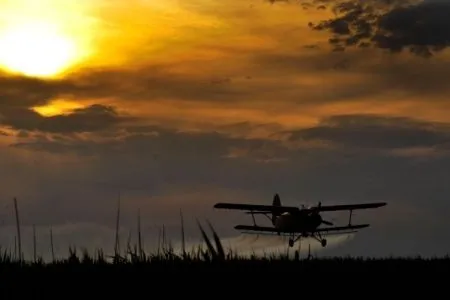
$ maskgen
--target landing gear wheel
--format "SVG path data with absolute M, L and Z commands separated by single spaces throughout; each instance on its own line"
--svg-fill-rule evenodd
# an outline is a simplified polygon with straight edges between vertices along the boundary
M 289 247 L 293 247 L 294 245 L 294 240 L 293 239 L 289 239 Z
M 322 247 L 325 247 L 327 244 L 327 240 L 326 239 L 322 239 L 321 243 Z

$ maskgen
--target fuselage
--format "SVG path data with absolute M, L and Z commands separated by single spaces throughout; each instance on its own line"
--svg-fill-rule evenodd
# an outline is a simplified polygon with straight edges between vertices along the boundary
M 320 215 L 316 214 L 298 213 L 294 214 L 286 212 L 279 216 L 274 220 L 274 226 L 281 231 L 286 232 L 301 232 L 306 233 L 311 232 L 318 228 L 322 224 L 322 219 Z

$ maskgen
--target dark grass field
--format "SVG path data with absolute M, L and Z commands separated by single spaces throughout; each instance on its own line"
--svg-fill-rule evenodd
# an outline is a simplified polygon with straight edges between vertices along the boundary
M 450 269 L 450 258 L 386 258 L 382 259 L 334 257 L 326 258 L 293 258 L 280 255 L 263 258 L 252 257 L 241 258 L 231 253 L 223 255 L 220 251 L 207 249 L 180 255 L 167 251 L 158 255 L 130 252 L 125 255 L 113 257 L 104 256 L 100 252 L 94 256 L 83 253 L 72 252 L 67 258 L 51 262 L 35 261 L 18 261 L 5 254 L 0 260 L 0 299 L 15 299 L 26 297 L 33 299 L 66 298 L 88 299 L 92 297 L 103 299 L 107 297 L 120 297 L 126 299 L 138 297 L 148 298 L 175 297 L 196 297 L 217 295 L 229 297 L 262 297 L 274 293 L 280 296 L 289 296 L 302 291 L 307 295 L 315 291 L 319 295 L 331 294 L 335 297 L 354 296 L 361 298 L 361 290 L 363 295 L 376 294 L 386 297 L 394 291 L 409 295 L 426 290 L 428 296 L 446 288 L 446 275 Z
M 138 297 L 149 298 L 160 298 L 164 295 L 191 297 L 211 296 L 213 294 L 229 297 L 262 297 L 274 293 L 281 297 L 303 292 L 305 296 L 314 292 L 321 296 L 330 294 L 335 297 L 370 295 L 377 294 L 384 298 L 394 292 L 402 292 L 405 297 L 419 291 L 426 291 L 428 296 L 446 289 L 448 274 L 450 270 L 450 259 L 446 257 L 430 259 L 420 258 L 390 258 L 380 259 L 332 257 L 328 258 L 296 259 L 281 257 L 253 258 L 224 257 L 214 257 L 206 252 L 181 256 L 169 253 L 160 255 L 122 258 L 94 257 L 73 254 L 66 259 L 48 263 L 11 261 L 4 257 L 0 264 L 0 299 L 15 299 L 26 297 L 33 299 L 64 298 L 73 298 L 82 299 L 94 297 L 101 299 L 120 296 L 125 299 Z
M 283 272 L 293 272 L 300 274 L 332 272 L 333 273 L 347 273 L 364 272 L 384 274 L 392 272 L 421 273 L 450 271 L 450 257 L 423 258 L 419 257 L 397 257 L 375 258 L 351 257 L 326 257 L 318 258 L 310 256 L 302 258 L 298 255 L 270 254 L 263 256 L 240 256 L 230 251 L 225 251 L 218 235 L 211 225 L 212 238 L 208 237 L 203 228 L 199 225 L 205 246 L 187 251 L 183 249 L 177 253 L 169 244 L 159 249 L 157 253 L 147 253 L 138 245 L 127 245 L 126 250 L 122 251 L 115 249 L 115 253 L 110 256 L 101 251 L 91 254 L 84 250 L 70 249 L 68 257 L 45 262 L 39 256 L 31 260 L 18 259 L 19 255 L 5 250 L 0 257 L 0 273 L 2 277 L 12 275 L 54 276 L 62 274 L 69 275 L 74 272 L 78 274 L 119 274 L 119 278 L 125 274 L 137 274 L 141 272 L 148 274 L 166 272 L 174 273 L 179 272 L 185 273 L 200 271 L 234 272 L 238 275 L 249 272 L 257 274 L 270 273 L 283 274 Z
M 172 272 L 216 271 L 237 272 L 235 273 L 248 272 L 258 273 L 265 272 L 296 272 L 297 274 L 315 272 L 331 272 L 338 273 L 355 272 L 386 273 L 399 271 L 408 273 L 427 272 L 441 272 L 450 271 L 450 256 L 429 258 L 415 257 L 394 257 L 376 258 L 354 257 L 325 257 L 319 258 L 308 255 L 308 257 L 300 257 L 297 252 L 295 255 L 279 254 L 270 254 L 263 256 L 241 256 L 231 251 L 225 251 L 220 238 L 211 224 L 208 223 L 213 236 L 209 238 L 202 226 L 198 224 L 204 243 L 203 247 L 199 246 L 187 252 L 183 247 L 177 253 L 169 243 L 161 246 L 156 253 L 146 253 L 140 243 L 133 246 L 128 244 L 124 250 L 114 249 L 113 255 L 106 255 L 101 249 L 95 253 L 89 253 L 85 250 L 69 249 L 69 256 L 63 259 L 54 258 L 50 261 L 45 261 L 35 254 L 34 259 L 20 259 L 20 255 L 10 250 L 0 248 L 0 272 L 1 276 L 32 274 L 38 276 L 43 275 L 68 274 L 74 273 L 105 274 L 121 273 L 132 274 L 142 272 L 149 273 Z
M 289 296 L 302 291 L 308 294 L 314 292 L 319 296 L 331 293 L 336 297 L 353 296 L 365 298 L 369 295 L 379 294 L 383 298 L 395 291 L 401 291 L 405 297 L 419 291 L 427 290 L 428 296 L 447 287 L 445 283 L 447 276 L 442 274 L 450 272 L 450 257 L 434 258 L 411 257 L 407 258 L 389 257 L 381 259 L 370 258 L 338 257 L 319 258 L 282 255 L 268 255 L 264 257 L 241 257 L 232 252 L 225 252 L 219 237 L 211 225 L 212 238 L 208 237 L 199 223 L 199 227 L 205 246 L 185 252 L 184 247 L 177 254 L 170 246 L 160 248 L 156 254 L 147 253 L 142 249 L 140 242 L 132 247 L 128 244 L 125 251 L 119 251 L 118 246 L 110 257 L 101 251 L 91 254 L 86 251 L 70 249 L 68 258 L 45 261 L 35 255 L 31 260 L 20 259 L 19 251 L 2 250 L 0 254 L 0 299 L 15 299 L 26 297 L 34 299 L 62 298 L 102 298 L 119 297 L 127 299 L 138 297 L 146 298 L 191 297 L 244 297 L 269 296 L 272 292 L 279 296 Z
M 429 271 L 435 272 L 450 271 L 450 257 L 435 258 L 407 257 L 366 258 L 360 257 L 336 257 L 314 258 L 291 258 L 280 255 L 269 257 L 240 257 L 230 254 L 223 258 L 211 256 L 205 252 L 196 255 L 192 254 L 180 255 L 168 253 L 157 255 L 143 255 L 143 257 L 117 257 L 104 257 L 100 255 L 93 257 L 86 254 L 81 255 L 73 254 L 69 257 L 52 262 L 32 261 L 15 261 L 3 258 L 0 264 L 0 273 L 3 277 L 8 274 L 31 274 L 46 273 L 50 274 L 64 272 L 114 272 L 118 271 L 137 272 L 144 271 L 149 273 L 154 272 L 187 272 L 196 271 L 271 272 L 291 271 L 298 272 L 392 272 L 398 271 L 405 272 Z

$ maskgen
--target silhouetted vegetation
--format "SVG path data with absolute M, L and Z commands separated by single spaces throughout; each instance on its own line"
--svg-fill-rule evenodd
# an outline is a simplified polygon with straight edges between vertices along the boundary
M 285 254 L 270 254 L 263 256 L 241 256 L 231 251 L 225 252 L 219 237 L 212 225 L 208 222 L 213 239 L 211 240 L 202 226 L 198 223 L 199 228 L 206 246 L 186 251 L 183 247 L 182 251 L 175 251 L 170 244 L 161 248 L 155 253 L 146 254 L 138 245 L 132 246 L 128 244 L 123 254 L 115 247 L 113 256 L 105 255 L 101 250 L 91 254 L 85 250 L 69 249 L 69 256 L 64 259 L 55 259 L 51 262 L 45 262 L 40 258 L 35 258 L 33 262 L 13 258 L 19 256 L 3 249 L 0 258 L 0 266 L 3 271 L 10 270 L 28 270 L 51 271 L 60 272 L 65 270 L 110 271 L 116 269 L 121 271 L 145 268 L 146 271 L 166 271 L 214 269 L 225 270 L 241 270 L 294 271 L 298 272 L 307 271 L 329 271 L 333 272 L 374 271 L 386 272 L 395 270 L 410 271 L 429 269 L 436 271 L 450 270 L 450 257 L 436 258 L 399 258 L 391 257 L 379 259 L 369 258 L 335 257 L 315 258 L 308 256 L 301 259 L 298 255 L 292 256 Z
M 255 278 L 266 280 L 270 287 L 298 281 L 303 286 L 313 287 L 308 282 L 322 283 L 326 280 L 346 279 L 359 286 L 373 282 L 365 276 L 355 276 L 355 272 L 372 273 L 368 276 L 387 276 L 396 271 L 416 278 L 430 274 L 438 274 L 450 269 L 450 257 L 430 259 L 414 258 L 387 258 L 383 259 L 345 258 L 318 258 L 291 256 L 281 254 L 262 257 L 242 257 L 230 251 L 224 251 L 217 234 L 213 230 L 213 242 L 207 235 L 204 229 L 199 225 L 206 247 L 199 247 L 190 251 L 175 251 L 170 246 L 158 250 L 156 254 L 147 254 L 135 244 L 132 248 L 129 244 L 124 254 L 116 248 L 116 254 L 110 257 L 99 251 L 91 255 L 85 251 L 70 250 L 69 256 L 64 259 L 57 259 L 47 263 L 37 257 L 35 261 L 16 260 L 8 251 L 3 251 L 0 260 L 0 277 L 3 294 L 12 294 L 16 299 L 25 294 L 48 299 L 48 296 L 57 296 L 59 300 L 62 292 L 83 299 L 98 291 L 105 298 L 110 294 L 115 298 L 119 292 L 124 292 L 129 299 L 133 293 L 137 296 L 169 289 L 174 294 L 183 291 L 183 297 L 202 294 L 209 290 L 220 290 L 220 294 L 237 294 L 243 290 L 259 293 L 266 291 L 267 287 Z M 377 285 L 377 292 L 386 287 L 392 291 L 392 285 Z M 325 273 L 349 273 L 343 276 L 327 275 Z M 398 281 L 392 278 L 392 284 Z
M 148 253 L 142 248 L 140 215 L 138 211 L 137 222 L 138 239 L 136 245 L 131 245 L 130 240 L 122 250 L 118 243 L 119 237 L 118 233 L 120 214 L 120 202 L 117 210 L 115 241 L 113 255 L 107 255 L 101 250 L 91 253 L 79 248 L 70 248 L 68 256 L 63 259 L 55 257 L 52 232 L 50 227 L 50 245 L 51 261 L 45 261 L 36 254 L 36 236 L 33 230 L 33 253 L 32 260 L 25 260 L 21 245 L 19 216 L 17 203 L 15 200 L 15 210 L 17 230 L 17 246 L 14 250 L 0 248 L 0 278 L 2 286 L 12 290 L 16 299 L 20 294 L 33 291 L 34 297 L 52 294 L 59 294 L 58 290 L 63 288 L 71 294 L 79 292 L 84 299 L 93 289 L 100 289 L 103 296 L 109 292 L 116 294 L 120 289 L 128 292 L 148 291 L 149 287 L 163 289 L 165 284 L 155 286 L 155 280 L 170 283 L 178 282 L 187 283 L 198 278 L 185 272 L 208 271 L 233 271 L 233 277 L 224 272 L 224 280 L 216 277 L 210 279 L 220 286 L 235 290 L 228 280 L 236 280 L 239 276 L 249 272 L 257 276 L 263 276 L 272 283 L 275 279 L 292 280 L 292 274 L 304 275 L 303 279 L 317 280 L 326 272 L 369 272 L 373 274 L 387 274 L 394 271 L 411 274 L 428 274 L 450 270 L 450 258 L 396 258 L 392 257 L 381 259 L 342 257 L 315 258 L 310 255 L 301 258 L 299 254 L 268 254 L 264 256 L 241 256 L 237 253 L 225 250 L 218 235 L 211 224 L 207 222 L 211 237 L 197 220 L 197 224 L 204 243 L 193 249 L 186 250 L 183 216 L 180 210 L 181 230 L 181 250 L 175 251 L 170 242 L 166 242 L 163 227 L 162 242 L 155 253 Z M 181 273 L 181 277 L 163 276 L 166 272 Z M 265 286 L 253 286 L 252 290 L 265 290 Z M 249 278 L 245 277 L 241 284 L 249 284 Z M 365 278 L 351 276 L 352 280 Z M 191 289 L 197 294 L 197 289 Z M 149 277 L 152 274 L 158 275 Z

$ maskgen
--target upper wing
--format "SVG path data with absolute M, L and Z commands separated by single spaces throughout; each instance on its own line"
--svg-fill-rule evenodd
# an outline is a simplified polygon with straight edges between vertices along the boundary
M 214 208 L 221 209 L 228 209 L 243 210 L 254 211 L 271 213 L 275 212 L 279 213 L 296 211 L 300 210 L 296 207 L 283 206 L 261 205 L 248 204 L 228 203 L 218 203 L 214 205 Z
M 288 212 L 296 212 L 300 210 L 298 207 L 283 206 L 261 205 L 250 204 L 228 203 L 218 203 L 214 205 L 214 208 L 221 209 L 231 209 L 240 210 L 255 211 L 271 213 L 275 212 L 279 213 Z M 388 203 L 382 202 L 377 203 L 356 204 L 342 205 L 338 205 L 320 206 L 312 208 L 311 210 L 326 211 L 334 211 L 351 210 L 366 209 L 382 207 Z
M 376 203 L 355 204 L 343 205 L 335 205 L 323 206 L 315 207 L 314 210 L 325 211 L 333 211 L 352 210 L 365 209 L 378 208 L 387 205 L 387 203 L 383 202 L 378 202 Z

